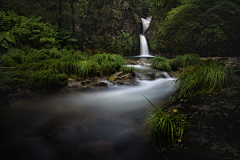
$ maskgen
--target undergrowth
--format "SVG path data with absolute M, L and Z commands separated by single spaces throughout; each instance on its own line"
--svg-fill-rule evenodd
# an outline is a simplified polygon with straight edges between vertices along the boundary
M 176 85 L 177 93 L 179 97 L 183 96 L 187 97 L 188 96 L 192 96 L 198 94 L 202 94 L 211 93 L 230 86 L 239 81 L 239 79 L 235 74 L 233 70 L 233 69 L 225 67 L 225 63 L 220 63 L 212 60 L 208 60 L 206 61 L 201 61 L 193 66 L 194 65 L 187 66 L 183 72 L 184 73 L 181 73 L 176 81 Z
M 155 57 L 150 59 L 151 61 L 151 66 L 154 68 L 164 71 L 171 71 L 172 69 L 170 65 L 167 60 L 167 58 L 158 56 Z
M 0 56 L 0 69 L 1 77 L 0 88 L 1 92 L 4 91 L 15 88 L 15 89 L 19 87 L 37 89 L 47 89 L 58 88 L 67 84 L 67 79 L 70 75 L 74 75 L 78 78 L 87 78 L 95 76 L 98 70 L 104 74 L 108 75 L 120 70 L 125 61 L 120 55 L 102 53 L 104 54 L 96 54 L 91 57 L 85 52 L 69 50 L 60 49 L 56 48 L 46 49 L 37 49 L 26 46 L 22 48 L 24 49 L 12 48 L 5 54 Z
M 159 107 L 154 105 L 144 96 L 147 99 L 154 110 L 147 111 L 140 117 L 144 118 L 143 125 L 143 129 L 147 129 L 147 131 L 151 132 L 152 136 L 156 139 L 160 139 L 162 143 L 166 143 L 166 146 L 162 146 L 162 147 L 167 148 L 173 147 L 177 147 L 178 145 L 182 140 L 182 138 L 188 125 L 186 119 L 180 115 L 177 111 L 178 110 L 172 110 L 165 112 Z M 169 101 L 171 102 L 171 107 L 174 100 L 174 98 L 170 97 Z

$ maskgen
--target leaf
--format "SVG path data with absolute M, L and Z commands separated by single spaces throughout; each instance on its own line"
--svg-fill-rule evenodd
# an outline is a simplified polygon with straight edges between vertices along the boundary
M 68 38 L 67 41 L 71 42 L 75 42 L 79 40 L 75 38 Z

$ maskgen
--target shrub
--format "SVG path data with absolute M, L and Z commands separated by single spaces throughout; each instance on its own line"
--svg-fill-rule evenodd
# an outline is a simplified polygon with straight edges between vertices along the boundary
M 235 75 L 233 70 L 229 68 L 226 68 L 224 64 L 216 62 L 212 60 L 207 60 L 209 61 L 201 61 L 197 64 L 194 66 L 190 66 L 186 67 L 184 72 L 180 75 L 176 81 L 176 86 L 179 97 L 184 96 L 191 96 L 197 94 L 204 94 L 213 92 L 223 88 L 229 86 L 235 82 L 238 81 L 238 77 Z
M 93 61 L 89 60 L 91 61 L 81 61 L 80 64 L 81 68 L 80 66 L 80 76 L 83 77 L 89 77 L 94 76 L 96 72 L 99 67 L 99 64 L 97 62 Z
M 135 71 L 135 67 L 130 66 L 132 67 L 122 66 L 120 70 L 125 74 L 128 73 L 134 73 Z
M 171 67 L 168 62 L 167 58 L 158 56 L 150 59 L 151 62 L 151 66 L 154 68 L 164 71 L 170 71 L 172 70 Z
M 174 59 L 171 63 L 171 65 L 173 70 L 177 70 L 181 67 L 185 67 L 186 66 L 195 64 L 199 62 L 199 60 L 200 56 L 197 54 L 187 54 L 183 55 L 180 55 L 175 58 Z
M 121 66 L 125 64 L 126 63 L 124 59 L 123 60 L 122 56 L 114 54 L 108 54 L 104 53 L 102 54 L 96 54 L 91 57 L 91 60 L 97 62 L 99 64 L 100 68 L 99 68 L 104 74 L 108 75 L 112 73 L 113 73 L 121 68 Z

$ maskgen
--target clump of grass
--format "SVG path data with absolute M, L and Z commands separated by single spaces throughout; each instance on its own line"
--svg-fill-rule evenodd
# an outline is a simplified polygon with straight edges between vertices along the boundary
M 124 59 L 123 60 L 122 56 L 114 54 L 108 54 L 105 53 L 101 54 L 96 54 L 91 57 L 91 60 L 97 62 L 99 65 L 100 72 L 101 70 L 103 74 L 108 75 L 113 73 L 120 69 L 122 65 L 124 65 L 126 63 Z
M 167 58 L 158 56 L 155 57 L 150 59 L 151 63 L 151 66 L 154 68 L 164 71 L 170 71 L 172 70 L 171 67 L 168 62 Z
M 135 67 L 130 66 L 132 67 L 124 66 L 122 66 L 120 70 L 125 74 L 128 73 L 135 73 Z
M 187 127 L 187 124 L 186 119 L 177 113 L 175 109 L 174 112 L 171 108 L 171 110 L 167 112 L 163 112 L 161 108 L 154 105 L 144 96 L 149 102 L 154 109 L 153 111 L 146 111 L 142 116 L 142 118 L 145 118 L 143 125 L 144 129 L 147 128 L 152 134 L 154 138 L 159 138 L 168 142 L 168 144 L 173 145 L 176 147 L 182 140 L 183 135 Z M 172 106 L 172 102 L 171 100 L 171 104 Z
M 80 70 L 80 75 L 81 77 L 85 77 L 94 76 L 95 75 L 98 68 L 99 68 L 99 64 L 97 62 L 93 61 L 89 60 L 91 61 L 81 61 L 80 64 L 81 65 Z
M 52 89 L 56 88 L 61 87 L 67 84 L 67 77 L 64 76 L 58 73 L 59 72 L 55 69 L 51 69 L 49 70 L 45 70 L 33 71 L 29 71 L 28 74 L 30 75 L 28 80 L 26 80 L 26 86 L 32 89 L 40 89 L 44 88 L 47 89 Z
M 186 97 L 198 94 L 202 94 L 211 93 L 231 85 L 232 84 L 237 81 L 238 81 L 238 77 L 235 75 L 233 70 L 229 68 L 226 68 L 224 64 L 220 63 L 218 63 L 212 60 L 207 60 L 209 61 L 202 61 L 198 63 L 194 66 L 190 66 L 186 67 L 184 72 L 180 75 L 176 81 L 176 86 L 179 97 L 184 96 Z
M 4 91 L 12 89 L 16 89 L 24 83 L 26 78 L 28 78 L 28 76 L 24 73 L 26 72 L 20 71 L 8 71 L 4 72 L 0 72 L 0 92 L 4 92 Z
M 197 54 L 187 54 L 183 55 L 180 55 L 174 58 L 174 59 L 171 63 L 172 68 L 173 70 L 177 70 L 181 67 L 186 67 L 186 66 L 195 64 L 199 62 L 199 60 L 200 56 Z

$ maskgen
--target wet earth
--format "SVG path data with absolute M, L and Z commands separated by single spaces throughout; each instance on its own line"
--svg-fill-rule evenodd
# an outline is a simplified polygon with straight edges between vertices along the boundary
M 218 95 L 214 95 L 198 96 L 194 97 L 185 99 L 180 99 L 173 105 L 173 109 L 177 109 L 179 113 L 184 115 L 188 119 L 186 120 L 191 124 L 187 131 L 187 133 L 179 145 L 179 149 L 176 151 L 168 151 L 168 153 L 165 152 L 165 159 L 174 160 L 203 160 L 201 159 L 210 160 L 240 160 L 240 92 L 240 87 L 237 86 L 233 89 L 237 92 L 231 96 L 226 95 L 228 90 L 226 89 L 218 92 Z M 156 142 L 156 144 L 158 147 L 161 142 Z

